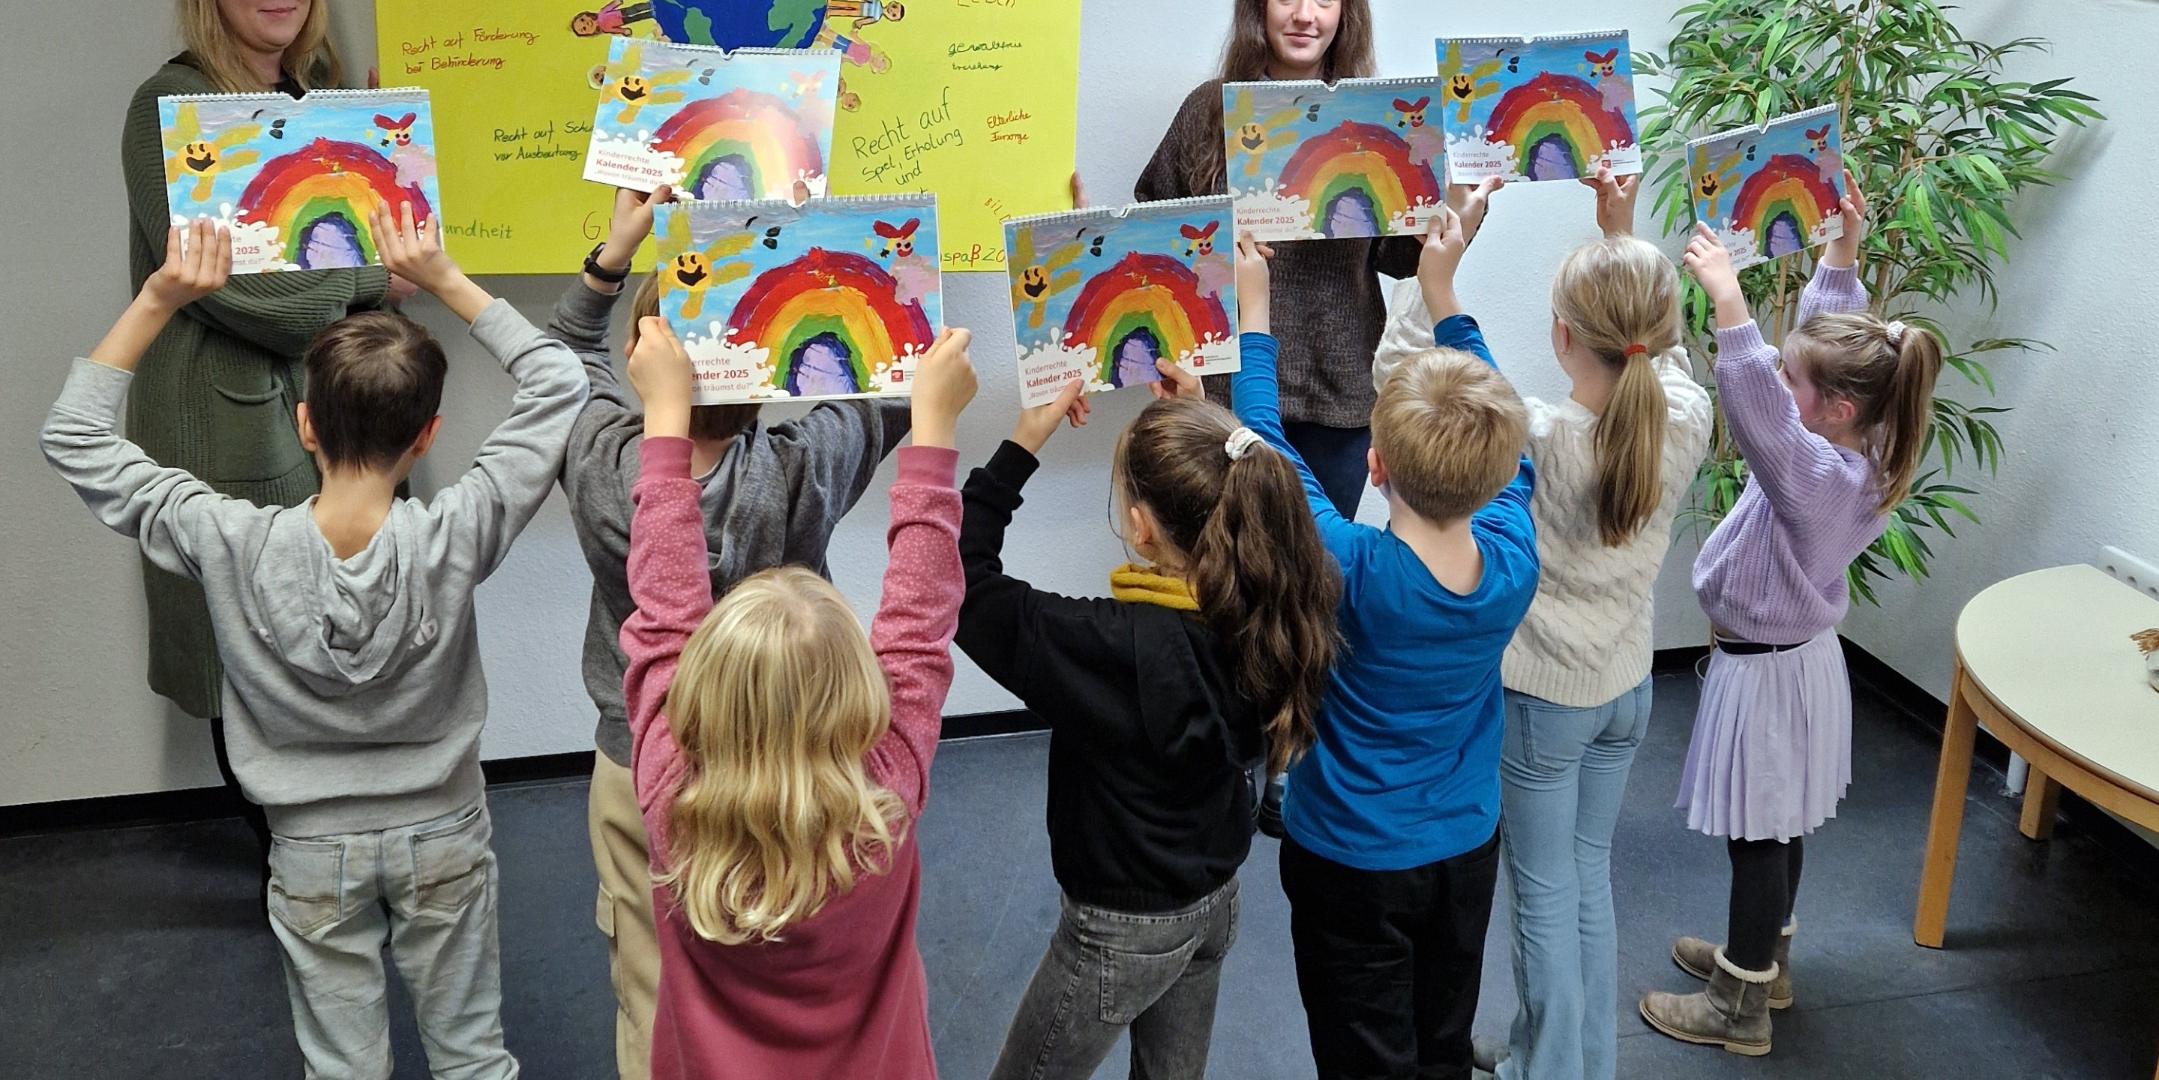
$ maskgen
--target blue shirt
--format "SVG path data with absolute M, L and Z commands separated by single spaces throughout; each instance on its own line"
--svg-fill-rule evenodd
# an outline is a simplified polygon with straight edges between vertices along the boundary
M 1283 434 L 1277 388 L 1277 344 L 1271 335 L 1243 334 L 1240 369 L 1233 377 L 1233 399 L 1240 420 L 1295 463 L 1324 543 L 1343 571 L 1339 620 L 1345 644 L 1331 673 L 1317 718 L 1317 742 L 1290 772 L 1283 817 L 1289 837 L 1315 854 L 1356 869 L 1383 871 L 1416 868 L 1465 853 L 1486 843 L 1498 828 L 1502 713 L 1501 657 L 1536 593 L 1538 562 L 1530 504 L 1534 467 L 1525 455 L 1514 480 L 1470 520 L 1485 565 L 1476 589 L 1460 596 L 1437 581 L 1412 549 L 1393 533 L 1342 518 Z M 1436 325 L 1436 343 L 1493 361 L 1474 319 L 1457 314 Z

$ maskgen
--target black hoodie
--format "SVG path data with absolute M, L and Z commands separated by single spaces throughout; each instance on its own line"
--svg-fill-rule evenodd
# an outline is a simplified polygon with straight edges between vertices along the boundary
M 1254 803 L 1247 773 L 1266 753 L 1260 711 L 1236 689 L 1232 651 L 1194 614 L 1154 605 L 1098 598 L 1076 599 L 1043 592 L 1003 573 L 1001 551 L 1006 530 L 1039 461 L 1024 449 L 1007 441 L 966 483 L 960 550 L 968 584 L 956 641 L 969 658 L 1051 727 L 1047 816 L 1054 873 L 1065 893 L 1079 903 L 1131 912 L 1163 912 L 1191 905 L 1231 880 L 1249 851 Z

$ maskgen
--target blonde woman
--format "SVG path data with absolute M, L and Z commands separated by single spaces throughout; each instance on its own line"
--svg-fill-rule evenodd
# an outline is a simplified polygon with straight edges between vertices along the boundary
M 953 666 L 949 650 L 965 588 L 956 540 L 961 518 L 953 437 L 958 415 L 975 390 L 965 331 L 947 331 L 921 363 L 912 399 L 914 445 L 899 450 L 883 599 L 867 639 L 838 590 L 807 568 L 772 569 L 749 577 L 714 605 L 701 486 L 692 475 L 690 362 L 662 319 L 646 318 L 630 358 L 630 379 L 646 409 L 626 578 L 636 608 L 621 629 L 635 786 L 650 841 L 661 959 L 651 1061 L 654 1078 L 934 1080 L 924 968 L 914 939 L 921 866 L 912 827 L 922 811 Z
M 1553 280 L 1551 338 L 1555 356 L 1572 385 L 1568 399 L 1550 403 L 1527 397 L 1530 454 L 1539 479 L 1531 503 L 1542 570 L 1534 602 L 1502 659 L 1506 715 L 1501 757 L 1502 848 L 1514 894 L 1514 971 L 1520 1004 L 1498 1074 L 1510 1080 L 1610 1080 L 1616 1056 L 1616 927 L 1610 887 L 1610 845 L 1634 753 L 1650 721 L 1652 594 L 1678 508 L 1708 447 L 1712 406 L 1692 375 L 1680 340 L 1679 281 L 1673 262 L 1632 234 L 1637 180 L 1606 175 L 1585 182 L 1597 191 L 1597 220 L 1606 237 L 1572 252 Z M 1379 378 L 1431 343 L 1421 299 L 1405 303 L 1374 363 Z
M 162 465 L 189 471 L 222 493 L 268 506 L 292 506 L 317 493 L 320 484 L 313 458 L 300 446 L 294 413 L 300 397 L 299 357 L 318 331 L 352 311 L 375 308 L 390 296 L 392 279 L 381 267 L 232 278 L 226 287 L 187 306 L 157 337 L 131 390 L 126 435 Z M 175 5 L 184 49 L 137 88 L 126 116 L 121 151 L 130 212 L 129 257 L 131 286 L 138 289 L 161 263 L 170 226 L 157 98 L 172 95 L 277 91 L 297 96 L 310 88 L 338 86 L 343 71 L 327 35 L 327 0 L 177 0 Z M 228 790 L 242 806 L 265 856 L 270 837 L 260 809 L 244 802 L 227 759 L 219 719 L 222 676 L 200 586 L 144 563 L 144 583 L 149 612 L 150 688 L 191 715 L 211 720 L 216 759 Z

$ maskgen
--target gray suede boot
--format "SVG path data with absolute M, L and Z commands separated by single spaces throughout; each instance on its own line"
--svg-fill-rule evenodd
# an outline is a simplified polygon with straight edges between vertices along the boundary
M 1768 990 L 1768 1006 L 1774 1010 L 1789 1009 L 1793 1003 L 1790 956 L 1793 936 L 1797 925 L 1796 915 L 1783 929 L 1774 947 L 1773 956 L 1779 973 Z M 1676 965 L 1697 979 L 1708 980 L 1714 967 L 1715 944 L 1698 938 L 1682 937 L 1675 942 L 1672 955 Z
M 1730 963 L 1721 947 L 1713 949 L 1713 966 L 1705 992 L 1683 995 L 1658 992 L 1646 995 L 1639 1010 L 1650 1025 L 1666 1035 L 1690 1043 L 1718 1046 L 1730 1052 L 1748 1056 L 1763 1056 L 1771 1050 L 1771 1021 L 1767 1001 L 1768 986 L 1778 974 L 1775 965 L 1765 971 L 1748 971 Z

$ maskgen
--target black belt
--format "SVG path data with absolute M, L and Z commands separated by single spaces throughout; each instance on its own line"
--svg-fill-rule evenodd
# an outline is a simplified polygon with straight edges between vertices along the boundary
M 1734 655 L 1756 655 L 1786 652 L 1800 648 L 1810 642 L 1804 642 L 1793 644 L 1775 644 L 1739 641 L 1717 638 L 1713 638 L 1713 648 Z

